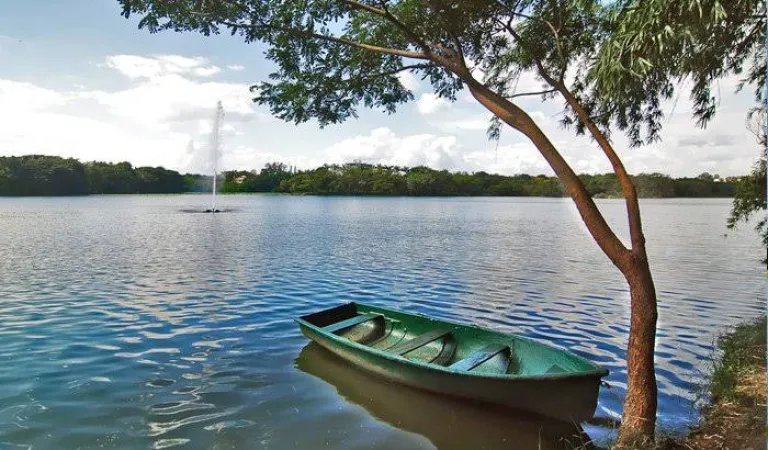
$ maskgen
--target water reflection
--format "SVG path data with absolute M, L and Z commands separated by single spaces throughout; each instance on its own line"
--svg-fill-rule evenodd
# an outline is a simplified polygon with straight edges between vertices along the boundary
M 363 407 L 377 419 L 401 429 L 422 435 L 428 439 L 439 449 L 554 449 L 591 448 L 588 437 L 579 426 L 526 417 L 483 405 L 466 402 L 413 389 L 376 378 L 354 368 L 313 342 L 304 347 L 295 362 L 297 368 L 334 386 L 340 395 L 349 402 Z

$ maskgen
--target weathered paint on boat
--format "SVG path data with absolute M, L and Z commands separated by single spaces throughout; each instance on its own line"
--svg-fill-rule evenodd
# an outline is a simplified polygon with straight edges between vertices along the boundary
M 581 422 L 592 418 L 596 407 L 600 381 L 609 372 L 585 359 L 566 351 L 520 337 L 471 326 L 359 303 L 349 303 L 295 319 L 303 334 L 323 347 L 361 369 L 399 383 L 433 392 L 502 406 L 568 422 Z

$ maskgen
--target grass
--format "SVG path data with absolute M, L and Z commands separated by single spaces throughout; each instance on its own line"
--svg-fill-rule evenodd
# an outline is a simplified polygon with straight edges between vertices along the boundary
M 731 332 L 722 336 L 718 339 L 717 346 L 722 352 L 722 356 L 715 362 L 709 388 L 713 404 L 728 402 L 748 403 L 754 400 L 754 393 L 744 390 L 744 384 L 750 385 L 754 383 L 744 383 L 744 378 L 761 374 L 765 377 L 766 361 L 766 317 L 762 318 L 756 321 L 739 325 Z

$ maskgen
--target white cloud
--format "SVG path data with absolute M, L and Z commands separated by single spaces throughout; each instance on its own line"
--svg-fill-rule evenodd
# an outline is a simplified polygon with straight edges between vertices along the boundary
M 427 134 L 421 134 L 401 137 L 388 128 L 384 127 L 372 130 L 368 136 L 358 136 L 345 139 L 333 145 L 324 151 L 325 161 L 335 163 L 344 163 L 360 160 L 365 162 L 407 166 L 425 165 L 440 169 L 454 169 L 458 167 L 457 157 L 459 157 L 457 139 L 453 136 L 438 136 Z
M 3 154 L 22 154 L 39 153 L 75 157 L 85 160 L 130 161 L 138 165 L 161 165 L 184 169 L 185 149 L 190 139 L 209 133 L 216 101 L 222 100 L 229 122 L 241 122 L 257 117 L 247 85 L 215 81 L 201 81 L 198 77 L 208 78 L 220 72 L 218 68 L 209 64 L 206 58 L 169 55 L 150 57 L 130 55 L 109 56 L 105 67 L 129 78 L 132 85 L 122 90 L 90 90 L 84 85 L 74 86 L 71 91 L 57 91 L 25 82 L 0 79 L 0 120 L 4 125 L 0 129 L 0 148 Z M 224 128 L 225 134 L 234 135 L 237 130 L 228 123 Z
M 431 93 L 422 93 L 417 102 L 417 108 L 420 113 L 426 115 L 432 114 L 450 105 L 448 101 L 444 99 L 439 97 L 435 94 Z
M 255 115 L 248 84 L 207 81 L 203 82 L 190 77 L 196 76 L 209 77 L 221 72 L 218 67 L 209 65 L 207 58 L 172 55 L 149 57 L 130 55 L 118 55 L 107 57 L 107 65 L 134 80 L 136 84 L 128 89 L 114 92 L 94 91 L 80 96 L 90 98 L 107 107 L 111 113 L 126 120 L 137 122 L 149 128 L 169 129 L 171 123 L 176 123 L 200 120 L 211 120 L 216 101 L 222 101 L 229 120 L 242 121 L 250 120 Z
M 67 95 L 48 89 L 36 86 L 31 83 L 0 79 L 0 109 L 0 114 L 11 116 L 44 109 L 51 107 L 65 104 L 68 100 Z M 8 127 L 8 124 L 3 123 L 3 127 Z
M 464 119 L 454 120 L 450 120 L 435 122 L 431 123 L 435 126 L 444 131 L 453 133 L 459 131 L 474 131 L 487 130 L 490 124 L 490 118 L 479 116 L 477 117 L 469 117 Z
M 412 92 L 418 91 L 419 84 L 417 78 L 410 72 L 405 71 L 401 72 L 397 75 L 399 81 L 405 88 Z
M 216 66 L 210 66 L 208 67 L 196 67 L 191 71 L 196 75 L 202 77 L 209 77 L 221 72 L 220 68 Z
M 85 161 L 94 160 L 117 161 L 127 160 L 137 165 L 163 165 L 167 167 L 178 167 L 178 155 L 177 150 L 182 148 L 188 137 L 180 133 L 154 133 L 143 130 L 139 131 L 116 124 L 89 118 L 56 113 L 28 111 L 2 117 L 4 126 L 0 128 L 0 146 L 5 154 L 54 154 L 67 157 L 75 157 Z
M 222 166 L 235 170 L 260 170 L 265 165 L 270 162 L 281 162 L 289 166 L 295 166 L 299 168 L 314 168 L 324 163 L 316 159 L 300 155 L 296 155 L 290 156 L 251 146 L 240 145 L 228 148 L 222 157 Z
M 209 77 L 218 73 L 221 69 L 211 64 L 207 58 L 199 57 L 187 57 L 179 55 L 162 55 L 151 57 L 121 54 L 107 57 L 106 65 L 131 79 L 145 78 L 150 79 L 170 75 L 188 75 L 192 74 L 201 77 Z
M 460 170 L 473 172 L 481 170 L 509 175 L 521 173 L 538 174 L 542 173 L 551 174 L 551 169 L 535 147 L 527 142 L 499 146 L 497 152 L 495 143 L 483 141 L 470 149 L 465 148 L 460 144 L 455 136 L 423 134 L 400 136 L 388 128 L 384 127 L 372 130 L 370 134 L 344 139 L 323 151 L 323 162 L 344 163 L 360 160 L 367 163 L 406 166 L 425 165 L 437 169 Z M 481 150 L 476 147 L 486 147 Z
M 533 145 L 523 143 L 518 144 L 499 146 L 498 149 L 492 147 L 486 150 L 468 152 L 464 158 L 467 170 L 476 171 L 482 170 L 491 173 L 497 173 L 506 175 L 523 174 L 529 174 L 533 175 L 544 174 L 552 174 L 551 168 Z
M 245 70 L 245 67 L 241 65 L 233 64 L 235 65 L 227 65 L 226 68 L 231 71 L 241 71 Z

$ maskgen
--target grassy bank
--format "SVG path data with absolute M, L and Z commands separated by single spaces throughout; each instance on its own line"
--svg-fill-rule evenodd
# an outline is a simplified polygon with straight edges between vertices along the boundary
M 717 344 L 721 354 L 715 361 L 708 388 L 710 396 L 710 401 L 703 411 L 701 423 L 682 438 L 665 442 L 662 448 L 671 449 L 766 449 L 766 317 L 740 325 L 719 338 Z

